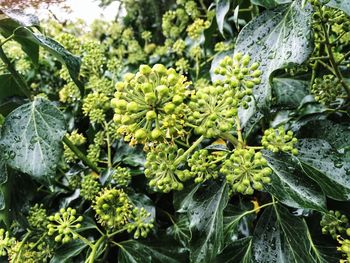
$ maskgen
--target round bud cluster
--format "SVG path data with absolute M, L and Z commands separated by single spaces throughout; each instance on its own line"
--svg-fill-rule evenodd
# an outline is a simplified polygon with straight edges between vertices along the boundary
M 44 209 L 42 204 L 35 204 L 34 206 L 29 209 L 28 215 L 27 219 L 29 224 L 31 228 L 38 230 L 46 230 L 49 222 L 48 220 L 47 213 L 46 209 Z
M 235 92 L 234 97 L 239 101 L 239 105 L 247 109 L 248 104 L 251 100 L 251 95 L 253 94 L 253 90 L 254 86 L 261 83 L 261 79 L 262 71 L 258 69 L 260 64 L 256 62 L 251 63 L 251 59 L 248 54 L 244 55 L 241 53 L 236 53 L 233 57 L 225 56 L 220 62 L 218 67 L 214 71 L 214 73 L 224 76 L 224 79 L 217 82 L 220 84 L 225 84 L 232 88 Z
M 178 177 L 183 181 L 184 181 L 190 178 L 194 178 L 195 183 L 200 183 L 206 180 L 212 179 L 216 179 L 218 177 L 217 164 L 217 158 L 213 155 L 211 155 L 207 149 L 202 149 L 200 150 L 195 152 L 188 161 L 188 165 L 190 168 L 190 170 L 184 170 L 182 175 Z
M 39 262 L 44 263 L 49 262 L 49 259 L 52 257 L 53 249 L 45 242 L 36 243 L 32 242 L 26 242 L 20 241 L 22 242 L 16 242 L 16 243 L 8 252 L 9 262 L 14 262 L 35 263 Z
M 266 149 L 276 153 L 281 151 L 284 152 L 290 152 L 294 155 L 298 155 L 298 150 L 293 146 L 298 142 L 297 138 L 293 137 L 293 132 L 291 131 L 286 132 L 284 127 L 281 126 L 276 129 L 271 128 L 266 130 L 265 131 L 261 141 L 262 146 Z
M 341 246 L 336 248 L 338 249 L 337 250 L 341 252 L 346 259 L 347 260 L 340 260 L 340 263 L 343 263 L 350 262 L 350 240 L 348 239 L 344 239 L 339 236 L 337 236 L 337 239 L 339 243 Z
M 179 117 L 177 117 L 180 128 L 176 125 L 171 127 L 165 125 L 164 120 L 171 116 L 178 116 L 182 114 L 184 104 L 183 101 L 187 94 L 186 88 L 188 84 L 185 77 L 179 74 L 173 69 L 168 69 L 164 66 L 160 64 L 156 64 L 152 68 L 146 65 L 141 65 L 137 74 L 125 74 L 124 81 L 116 84 L 117 91 L 114 98 L 111 102 L 112 106 L 115 110 L 114 120 L 119 126 L 117 133 L 125 135 L 125 140 L 134 143 L 145 143 L 149 142 L 160 141 L 166 137 L 174 137 L 178 136 L 177 131 L 182 129 Z
M 175 64 L 176 68 L 176 70 L 183 74 L 183 73 L 187 73 L 190 67 L 189 62 L 186 58 L 182 57 L 183 58 L 178 59 Z
M 85 116 L 89 116 L 91 122 L 98 123 L 102 123 L 105 119 L 105 112 L 109 107 L 109 103 L 110 99 L 105 94 L 96 92 L 92 92 L 94 93 L 89 93 L 84 99 L 82 107 L 83 112 Z
M 125 167 L 117 167 L 113 174 L 112 173 L 112 178 L 117 185 L 122 186 L 126 186 L 130 183 L 132 175 L 131 177 L 131 174 L 130 169 L 129 169 Z
M 126 193 L 121 189 L 114 189 L 116 188 L 109 189 L 105 188 L 100 192 L 99 196 L 96 197 L 93 205 L 93 209 L 95 210 L 98 220 L 100 224 L 109 228 L 119 228 L 127 223 L 132 213 L 132 206 Z
M 60 211 L 49 217 L 51 223 L 47 225 L 48 231 L 48 235 L 51 236 L 56 233 L 54 241 L 58 242 L 67 243 L 73 239 L 77 239 L 78 235 L 74 232 L 81 227 L 80 223 L 84 220 L 82 216 L 76 217 L 76 210 L 69 207 L 66 209 L 61 207 Z
M 93 172 L 89 174 L 82 177 L 81 185 L 80 194 L 85 200 L 93 200 L 100 190 L 101 185 L 100 184 L 98 180 L 99 176 L 95 173 Z
M 324 75 L 323 78 L 316 78 L 312 86 L 311 91 L 314 95 L 315 96 L 315 100 L 326 105 L 328 105 L 333 102 L 344 93 L 344 90 L 338 79 L 333 75 Z
M 75 189 L 80 188 L 81 182 L 81 176 L 78 174 L 74 174 L 70 176 L 68 180 L 68 184 L 71 189 Z
M 322 232 L 323 234 L 327 234 L 329 233 L 335 240 L 337 236 L 338 235 L 344 233 L 349 222 L 348 218 L 344 215 L 342 214 L 338 211 L 334 211 L 330 210 L 329 213 L 323 215 L 320 224 L 322 228 Z
M 155 187 L 161 191 L 167 193 L 173 190 L 183 190 L 183 185 L 178 179 L 180 173 L 182 172 L 177 169 L 176 160 L 185 153 L 183 149 L 178 149 L 176 145 L 171 146 L 164 144 L 159 144 L 156 148 L 148 153 L 145 164 L 145 176 L 150 179 L 149 185 L 152 187 Z
M 270 176 L 272 172 L 271 168 L 268 167 L 266 159 L 262 156 L 261 152 L 256 152 L 252 149 L 236 149 L 229 159 L 224 162 L 220 172 L 224 174 L 228 183 L 229 183 L 234 191 L 239 193 L 251 195 L 254 191 L 254 189 L 259 190 L 263 190 L 263 185 L 271 182 Z
M 186 47 L 186 42 L 184 40 L 180 39 L 179 39 L 173 44 L 172 48 L 175 53 L 180 56 L 181 55 L 182 55 Z
M 192 19 L 195 19 L 200 16 L 200 12 L 198 8 L 197 3 L 194 1 L 185 1 L 187 2 L 183 4 L 185 8 L 186 13 L 190 16 L 191 16 Z
M 86 141 L 86 138 L 76 130 L 74 130 L 71 134 L 67 135 L 68 138 L 74 145 L 79 146 L 83 145 Z M 65 143 L 64 146 L 64 157 L 67 162 L 72 162 L 77 159 L 76 155 Z
M 68 103 L 71 104 L 79 100 L 80 100 L 81 96 L 79 88 L 76 85 L 73 81 L 69 81 L 59 92 L 59 101 L 64 103 Z
M 11 247 L 15 245 L 16 241 L 15 238 L 11 238 L 9 234 L 10 233 L 4 230 L 5 229 L 0 229 L 0 256 L 6 256 L 11 248 Z
M 211 22 L 207 21 L 202 20 L 204 19 L 198 18 L 192 24 L 188 26 L 187 31 L 190 38 L 195 39 L 199 39 L 201 35 L 205 29 L 209 28 Z
M 233 127 L 235 122 L 235 118 L 237 114 L 237 101 L 234 97 L 234 93 L 231 89 L 225 88 L 222 86 L 208 86 L 203 88 L 199 88 L 195 94 L 191 98 L 189 105 L 191 110 L 191 114 L 188 118 L 189 123 L 195 126 L 194 132 L 198 134 L 203 135 L 208 138 L 218 137 L 222 133 L 230 131 Z
M 189 17 L 185 10 L 181 8 L 179 8 L 174 11 L 170 10 L 165 13 L 162 18 L 162 28 L 163 34 L 166 38 L 170 38 L 174 39 L 178 38 L 181 33 L 183 32 L 186 27 L 189 20 Z
M 151 213 L 150 213 L 144 208 L 139 208 L 137 207 L 133 209 L 132 214 L 132 218 L 131 222 L 128 223 L 127 227 L 127 231 L 130 233 L 134 231 L 134 238 L 137 239 L 140 237 L 146 238 L 151 229 L 154 227 L 153 221 L 154 223 L 154 221 L 151 217 Z

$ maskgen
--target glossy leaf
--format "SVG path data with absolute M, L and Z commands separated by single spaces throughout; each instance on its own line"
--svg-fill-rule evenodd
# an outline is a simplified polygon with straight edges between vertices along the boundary
M 167 230 L 167 234 L 171 235 L 174 239 L 181 243 L 181 244 L 184 248 L 188 247 L 189 243 L 192 238 L 192 233 L 190 228 L 189 225 L 188 217 L 184 214 L 180 214 L 177 221 L 173 222 L 174 224 L 170 227 Z
M 292 156 L 285 154 L 275 154 L 265 151 L 264 155 L 268 161 L 269 165 L 273 171 L 271 178 L 271 183 L 265 186 L 265 190 L 277 198 L 281 202 L 291 207 L 299 208 L 312 209 L 320 211 L 326 210 L 326 199 L 320 187 L 312 180 L 303 174 L 303 170 L 299 167 L 298 163 L 292 160 Z
M 157 242 L 141 242 L 134 240 L 123 241 L 118 243 L 120 248 L 118 258 L 118 262 L 123 263 L 137 263 L 141 262 L 146 263 L 161 263 L 165 262 L 170 263 L 178 263 L 183 262 L 183 258 L 188 257 L 176 247 L 176 245 L 168 241 L 162 239 Z
M 19 25 L 27 27 L 38 26 L 40 25 L 40 21 L 39 21 L 38 17 L 32 14 L 28 14 L 18 9 L 4 9 L 0 7 L 0 15 L 1 13 L 1 12 L 7 16 L 2 19 L 0 17 L 0 20 L 3 20 L 7 18 L 11 18 L 11 19 L 19 24 Z
M 262 6 L 266 8 L 272 8 L 277 6 L 277 5 L 289 3 L 293 0 L 251 0 L 252 4 L 258 5 Z
M 325 194 L 330 197 L 337 200 L 350 200 L 350 164 L 347 160 L 345 155 L 341 154 L 334 150 L 328 142 L 320 139 L 301 139 L 298 144 L 299 153 L 297 157 L 305 173 L 319 184 Z
M 217 257 L 215 262 L 220 263 L 251 263 L 252 261 L 252 237 L 247 237 L 235 241 L 231 243 L 228 247 L 224 249 L 222 253 Z
M 278 205 L 267 208 L 260 217 L 255 230 L 253 240 L 253 254 L 254 262 L 260 263 L 273 262 L 283 262 L 287 263 L 291 262 L 300 263 L 308 263 L 314 262 L 310 256 L 310 244 L 307 235 L 307 226 L 305 222 L 302 218 L 291 215 L 286 208 Z
M 61 139 L 65 133 L 65 122 L 62 114 L 51 102 L 41 99 L 35 99 L 33 102 L 23 105 L 15 110 L 7 116 L 2 131 L 2 137 L 0 143 L 4 150 L 8 165 L 15 169 L 19 170 L 41 180 L 46 179 L 55 172 L 57 164 L 62 153 Z
M 230 9 L 230 0 L 216 0 L 216 19 L 219 31 L 223 36 L 224 33 L 224 25 L 225 17 Z
M 334 8 L 344 11 L 346 14 L 350 16 L 350 2 L 346 0 L 330 0 L 330 1 L 327 5 Z
M 75 240 L 67 244 L 63 245 L 59 248 L 58 249 L 53 257 L 50 262 L 51 263 L 59 263 L 72 262 L 72 258 L 82 253 L 82 252 L 86 247 L 87 249 L 87 244 L 86 244 L 79 240 Z
M 192 196 L 188 209 L 188 213 L 192 238 L 190 244 L 190 258 L 192 262 L 212 262 L 223 247 L 224 243 L 223 242 L 223 211 L 227 204 L 228 200 L 228 188 L 226 184 L 220 184 L 215 182 L 211 182 L 203 185 Z
M 271 87 L 269 82 L 271 74 L 276 70 L 292 64 L 301 64 L 308 58 L 314 48 L 310 45 L 311 33 L 311 8 L 301 8 L 301 0 L 297 0 L 289 4 L 279 6 L 272 10 L 267 10 L 258 17 L 247 24 L 242 30 L 238 36 L 235 52 L 240 52 L 251 55 L 251 61 L 260 63 L 260 68 L 263 73 L 261 77 L 262 79 L 261 84 L 256 86 L 253 91 L 256 101 L 256 106 L 252 102 L 248 109 L 239 111 L 243 127 L 254 114 L 258 109 L 267 108 L 271 97 Z M 212 71 L 219 62 L 219 58 L 215 58 L 212 64 Z M 221 77 L 213 74 L 211 79 L 215 80 Z
M 295 79 L 285 78 L 274 78 L 272 83 L 272 87 L 274 95 L 276 99 L 276 105 L 280 107 L 287 108 L 297 108 L 304 97 L 309 94 L 308 88 L 309 82 Z

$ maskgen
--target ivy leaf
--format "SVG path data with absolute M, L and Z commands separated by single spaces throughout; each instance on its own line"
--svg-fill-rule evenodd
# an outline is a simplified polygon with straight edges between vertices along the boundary
M 224 34 L 223 30 L 224 26 L 224 23 L 225 17 L 230 9 L 230 0 L 216 0 L 216 19 L 219 31 L 223 36 Z
M 301 64 L 307 59 L 313 50 L 310 40 L 311 38 L 311 16 L 312 10 L 309 8 L 301 8 L 301 0 L 297 0 L 289 4 L 279 6 L 272 10 L 267 10 L 258 17 L 247 24 L 238 35 L 235 52 L 240 52 L 244 54 L 249 54 L 254 62 L 260 63 L 260 70 L 263 71 L 261 84 L 254 87 L 253 93 L 255 97 L 256 103 L 251 103 L 246 111 L 241 109 L 239 113 L 241 118 L 242 126 L 245 126 L 249 119 L 255 114 L 257 110 L 261 111 L 265 108 L 269 108 L 269 102 L 271 99 L 271 87 L 269 82 L 271 74 L 278 69 L 286 67 L 292 64 Z M 219 62 L 219 58 L 215 58 L 212 64 L 212 72 Z M 217 80 L 220 76 L 212 74 L 212 81 Z
M 350 2 L 345 0 L 331 0 L 328 4 L 327 2 L 327 6 L 338 9 L 344 11 L 349 17 L 350 15 Z
M 2 19 L 0 17 L 0 21 L 6 19 L 6 17 L 11 19 L 19 24 L 19 25 L 24 26 L 30 27 L 35 26 L 39 26 L 40 24 L 38 17 L 32 14 L 27 14 L 18 9 L 6 9 L 0 8 L 0 14 L 2 13 L 6 15 L 7 16 Z
M 266 8 L 272 8 L 277 6 L 277 5 L 289 3 L 293 0 L 251 0 L 252 5 L 253 4 L 262 6 Z
M 123 263 L 137 263 L 141 262 L 146 263 L 165 263 L 163 262 L 172 263 L 178 263 L 183 262 L 182 258 L 187 257 L 178 247 L 169 240 L 168 241 L 162 238 L 157 241 L 147 242 L 141 242 L 134 240 L 129 240 L 118 243 L 120 248 L 118 258 L 118 262 Z
M 297 157 L 305 173 L 319 184 L 325 194 L 334 199 L 343 201 L 350 200 L 350 164 L 347 160 L 345 155 L 338 153 L 327 141 L 319 139 L 303 139 L 299 141 L 297 146 L 299 153 Z
M 192 234 L 189 226 L 189 222 L 188 217 L 184 214 L 180 214 L 177 221 L 170 227 L 167 230 L 167 234 L 168 234 L 173 237 L 176 241 L 180 242 L 183 247 L 187 248 L 191 239 L 192 239 Z
M 267 208 L 260 217 L 254 232 L 253 243 L 253 254 L 254 262 L 260 263 L 273 262 L 290 262 L 303 263 L 314 262 L 310 256 L 310 244 L 307 235 L 308 228 L 304 220 L 298 217 L 292 216 L 287 209 L 276 204 L 275 206 Z
M 23 95 L 17 84 L 14 80 L 11 74 L 2 74 L 4 75 L 0 75 L 0 102 L 9 97 L 19 95 Z
M 32 176 L 37 179 L 42 180 L 55 173 L 56 167 L 62 152 L 62 148 L 61 141 L 65 133 L 65 122 L 62 114 L 53 104 L 46 100 L 42 99 L 35 99 L 34 101 L 21 106 L 7 116 L 2 131 L 2 137 L 0 143 L 8 159 L 7 162 L 12 168 L 17 169 Z
M 5 194 L 3 190 L 7 191 L 6 190 L 5 188 L 8 187 L 5 185 L 8 179 L 8 174 L 6 162 L 2 156 L 0 156 L 0 210 L 2 210 L 6 208 L 5 199 Z M 1 151 L 1 147 L 0 149 Z
M 72 258 L 82 253 L 82 252 L 87 246 L 88 245 L 79 240 L 74 240 L 68 244 L 63 245 L 56 250 L 54 255 L 50 262 L 51 263 L 59 263 L 72 262 Z
M 191 262 L 212 262 L 223 247 L 224 243 L 223 226 L 223 211 L 227 204 L 228 200 L 228 188 L 226 184 L 220 184 L 216 182 L 209 182 L 211 183 L 201 185 L 195 193 L 191 193 L 187 200 L 188 202 L 187 214 L 189 218 L 191 233 L 192 231 L 192 238 L 190 242 L 190 256 Z
M 143 208 L 148 211 L 151 215 L 148 221 L 151 221 L 153 218 L 155 221 L 156 214 L 156 210 L 154 205 L 151 199 L 147 196 L 143 194 L 137 193 L 131 193 L 133 194 L 129 194 L 130 199 L 134 207 Z
M 281 202 L 291 207 L 298 208 L 313 209 L 319 211 L 326 211 L 326 199 L 320 187 L 312 180 L 305 175 L 297 163 L 293 162 L 291 156 L 286 154 L 274 154 L 264 150 L 264 155 L 268 161 L 269 165 L 273 171 L 271 178 L 271 183 L 265 186 L 265 190 L 276 197 Z
M 290 109 L 297 108 L 300 104 L 303 98 L 309 94 L 308 88 L 309 82 L 295 79 L 285 78 L 274 78 L 272 83 L 272 87 L 274 95 L 276 99 L 276 105 L 281 107 Z
M 221 254 L 217 257 L 215 262 L 220 263 L 224 262 L 227 263 L 251 263 L 252 261 L 252 237 L 247 237 L 235 241 L 231 243 L 228 247 L 225 248 Z

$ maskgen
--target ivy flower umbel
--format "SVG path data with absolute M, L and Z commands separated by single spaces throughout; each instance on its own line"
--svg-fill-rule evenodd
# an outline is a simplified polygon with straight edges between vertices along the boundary
M 331 75 L 324 75 L 323 78 L 316 78 L 311 88 L 311 93 L 315 96 L 315 100 L 323 104 L 328 105 L 335 101 L 337 98 L 346 95 L 344 90 L 343 87 L 340 82 L 335 76 Z
M 235 94 L 235 98 L 238 99 L 239 105 L 247 109 L 248 104 L 251 100 L 251 95 L 253 94 L 253 90 L 254 86 L 261 83 L 261 77 L 262 71 L 258 69 L 259 67 L 259 63 L 255 62 L 250 65 L 251 59 L 249 55 L 244 55 L 241 53 L 236 53 L 233 57 L 227 56 L 223 58 L 220 62 L 218 67 L 214 71 L 215 74 L 223 75 L 223 80 L 216 81 L 221 85 L 226 84 L 234 90 Z
M 56 233 L 55 240 L 56 242 L 69 243 L 72 239 L 77 239 L 78 235 L 74 232 L 81 227 L 80 223 L 84 220 L 82 216 L 76 216 L 76 210 L 69 207 L 66 209 L 61 207 L 60 211 L 49 217 L 51 223 L 47 225 L 48 229 L 48 235 L 51 236 Z
M 10 233 L 4 230 L 5 229 L 0 229 L 0 256 L 6 256 L 9 251 L 10 250 L 12 246 L 14 246 L 16 242 L 15 238 L 11 238 L 9 234 Z
M 272 172 L 271 168 L 267 167 L 267 163 L 266 159 L 262 156 L 261 152 L 256 152 L 252 149 L 236 149 L 233 154 L 231 154 L 230 158 L 226 160 L 220 170 L 226 177 L 227 182 L 231 185 L 232 189 L 237 192 L 250 195 L 254 193 L 254 189 L 259 190 L 263 190 L 263 184 L 270 183 L 271 180 L 269 176 Z
M 29 209 L 28 215 L 27 219 L 30 226 L 31 227 L 34 229 L 39 230 L 46 230 L 49 223 L 48 216 L 47 218 L 47 213 L 46 209 L 44 209 L 42 204 L 35 204 L 34 206 Z
M 322 228 L 322 233 L 325 234 L 329 233 L 332 237 L 334 239 L 336 239 L 338 234 L 343 234 L 346 230 L 346 228 L 349 222 L 348 218 L 344 215 L 337 211 L 330 210 L 329 213 L 327 213 L 322 216 L 322 221 L 321 219 L 320 224 Z
M 189 105 L 192 112 L 188 119 L 189 122 L 194 128 L 195 133 L 202 135 L 208 138 L 216 137 L 223 133 L 230 131 L 233 127 L 235 122 L 235 117 L 237 114 L 237 107 L 238 101 L 232 96 L 234 95 L 233 91 L 222 86 L 208 86 L 203 88 L 198 89 L 196 93 L 191 98 Z
M 207 149 L 202 149 L 200 150 L 195 152 L 188 161 L 188 165 L 190 168 L 190 170 L 186 170 L 182 173 L 184 178 L 181 177 L 180 179 L 185 180 L 189 178 L 194 178 L 195 183 L 200 183 L 206 180 L 212 179 L 216 179 L 218 177 L 217 162 L 218 162 L 217 158 L 213 155 L 211 155 Z
M 109 189 L 105 188 L 100 192 L 99 196 L 96 197 L 93 205 L 93 209 L 95 210 L 98 221 L 100 224 L 109 228 L 119 228 L 123 226 L 127 223 L 129 219 L 132 214 L 132 206 L 128 197 L 126 193 L 121 189 L 114 189 L 116 188 Z
M 266 130 L 265 131 L 261 141 L 262 146 L 266 149 L 276 153 L 281 151 L 286 152 L 290 152 L 294 155 L 298 155 L 298 150 L 293 146 L 298 142 L 297 138 L 293 137 L 293 132 L 291 131 L 286 132 L 284 127 L 281 126 L 276 129 L 271 128 Z
M 152 187 L 155 187 L 161 191 L 167 193 L 173 190 L 183 190 L 183 184 L 177 179 L 182 176 L 182 172 L 177 169 L 176 159 L 177 159 L 184 154 L 184 149 L 178 149 L 176 145 L 171 146 L 163 144 L 159 144 L 156 148 L 149 152 L 147 155 L 145 166 L 145 176 L 150 179 L 149 185 Z
M 130 183 L 132 175 L 131 177 L 131 174 L 130 169 L 129 169 L 125 167 L 117 167 L 113 174 L 112 173 L 112 178 L 117 185 L 122 186 L 126 186 Z
M 144 208 L 139 208 L 137 207 L 133 209 L 132 214 L 132 218 L 131 222 L 128 223 L 127 227 L 127 231 L 130 233 L 134 231 L 134 238 L 137 239 L 141 236 L 141 237 L 146 238 L 150 230 L 154 227 L 153 221 L 154 223 L 154 221 L 151 217 L 151 213 L 150 213 Z
M 173 69 L 166 69 L 162 64 L 156 64 L 151 68 L 146 65 L 141 65 L 137 74 L 125 74 L 124 81 L 116 84 L 117 91 L 114 99 L 110 102 L 115 111 L 114 120 L 119 126 L 117 132 L 122 135 L 126 135 L 125 140 L 133 143 L 144 143 L 158 141 L 165 137 L 175 137 L 180 135 L 183 129 L 181 119 L 179 115 L 183 114 L 183 101 L 187 95 L 187 89 L 188 84 L 185 77 L 179 74 Z M 167 123 L 168 118 L 173 116 L 178 116 L 172 119 L 178 120 L 170 126 Z
M 198 18 L 192 24 L 188 26 L 187 31 L 190 38 L 194 39 L 198 39 L 205 29 L 209 28 L 211 22 L 207 21 L 202 20 L 204 19 Z
M 99 176 L 95 173 L 93 172 L 89 174 L 84 176 L 83 177 L 81 183 L 80 195 L 85 199 L 88 200 L 93 200 L 98 193 L 101 187 L 101 186 L 98 180 Z

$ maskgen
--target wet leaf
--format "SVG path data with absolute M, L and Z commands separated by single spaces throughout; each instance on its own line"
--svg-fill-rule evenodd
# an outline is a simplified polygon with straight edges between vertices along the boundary
M 251 263 L 252 261 L 252 237 L 247 237 L 235 241 L 231 243 L 228 247 L 225 248 L 221 254 L 217 257 L 215 262 L 220 263 L 224 262 L 227 263 Z
M 284 4 L 292 2 L 292 0 L 251 0 L 252 4 L 258 5 L 262 6 L 266 8 L 272 8 L 277 6 L 281 4 Z
M 344 11 L 346 14 L 350 16 L 350 2 L 346 0 L 330 0 L 330 1 L 327 5 L 334 8 Z
M 230 9 L 230 0 L 216 0 L 216 19 L 219 31 L 223 36 L 224 33 L 223 31 L 224 27 L 224 23 L 225 17 Z
M 62 113 L 51 103 L 43 99 L 35 99 L 34 101 L 21 106 L 7 116 L 2 131 L 2 137 L 0 143 L 5 153 L 8 165 L 32 176 L 37 179 L 42 180 L 46 179 L 55 173 L 56 167 L 62 152 L 61 140 L 65 132 L 65 122 Z

